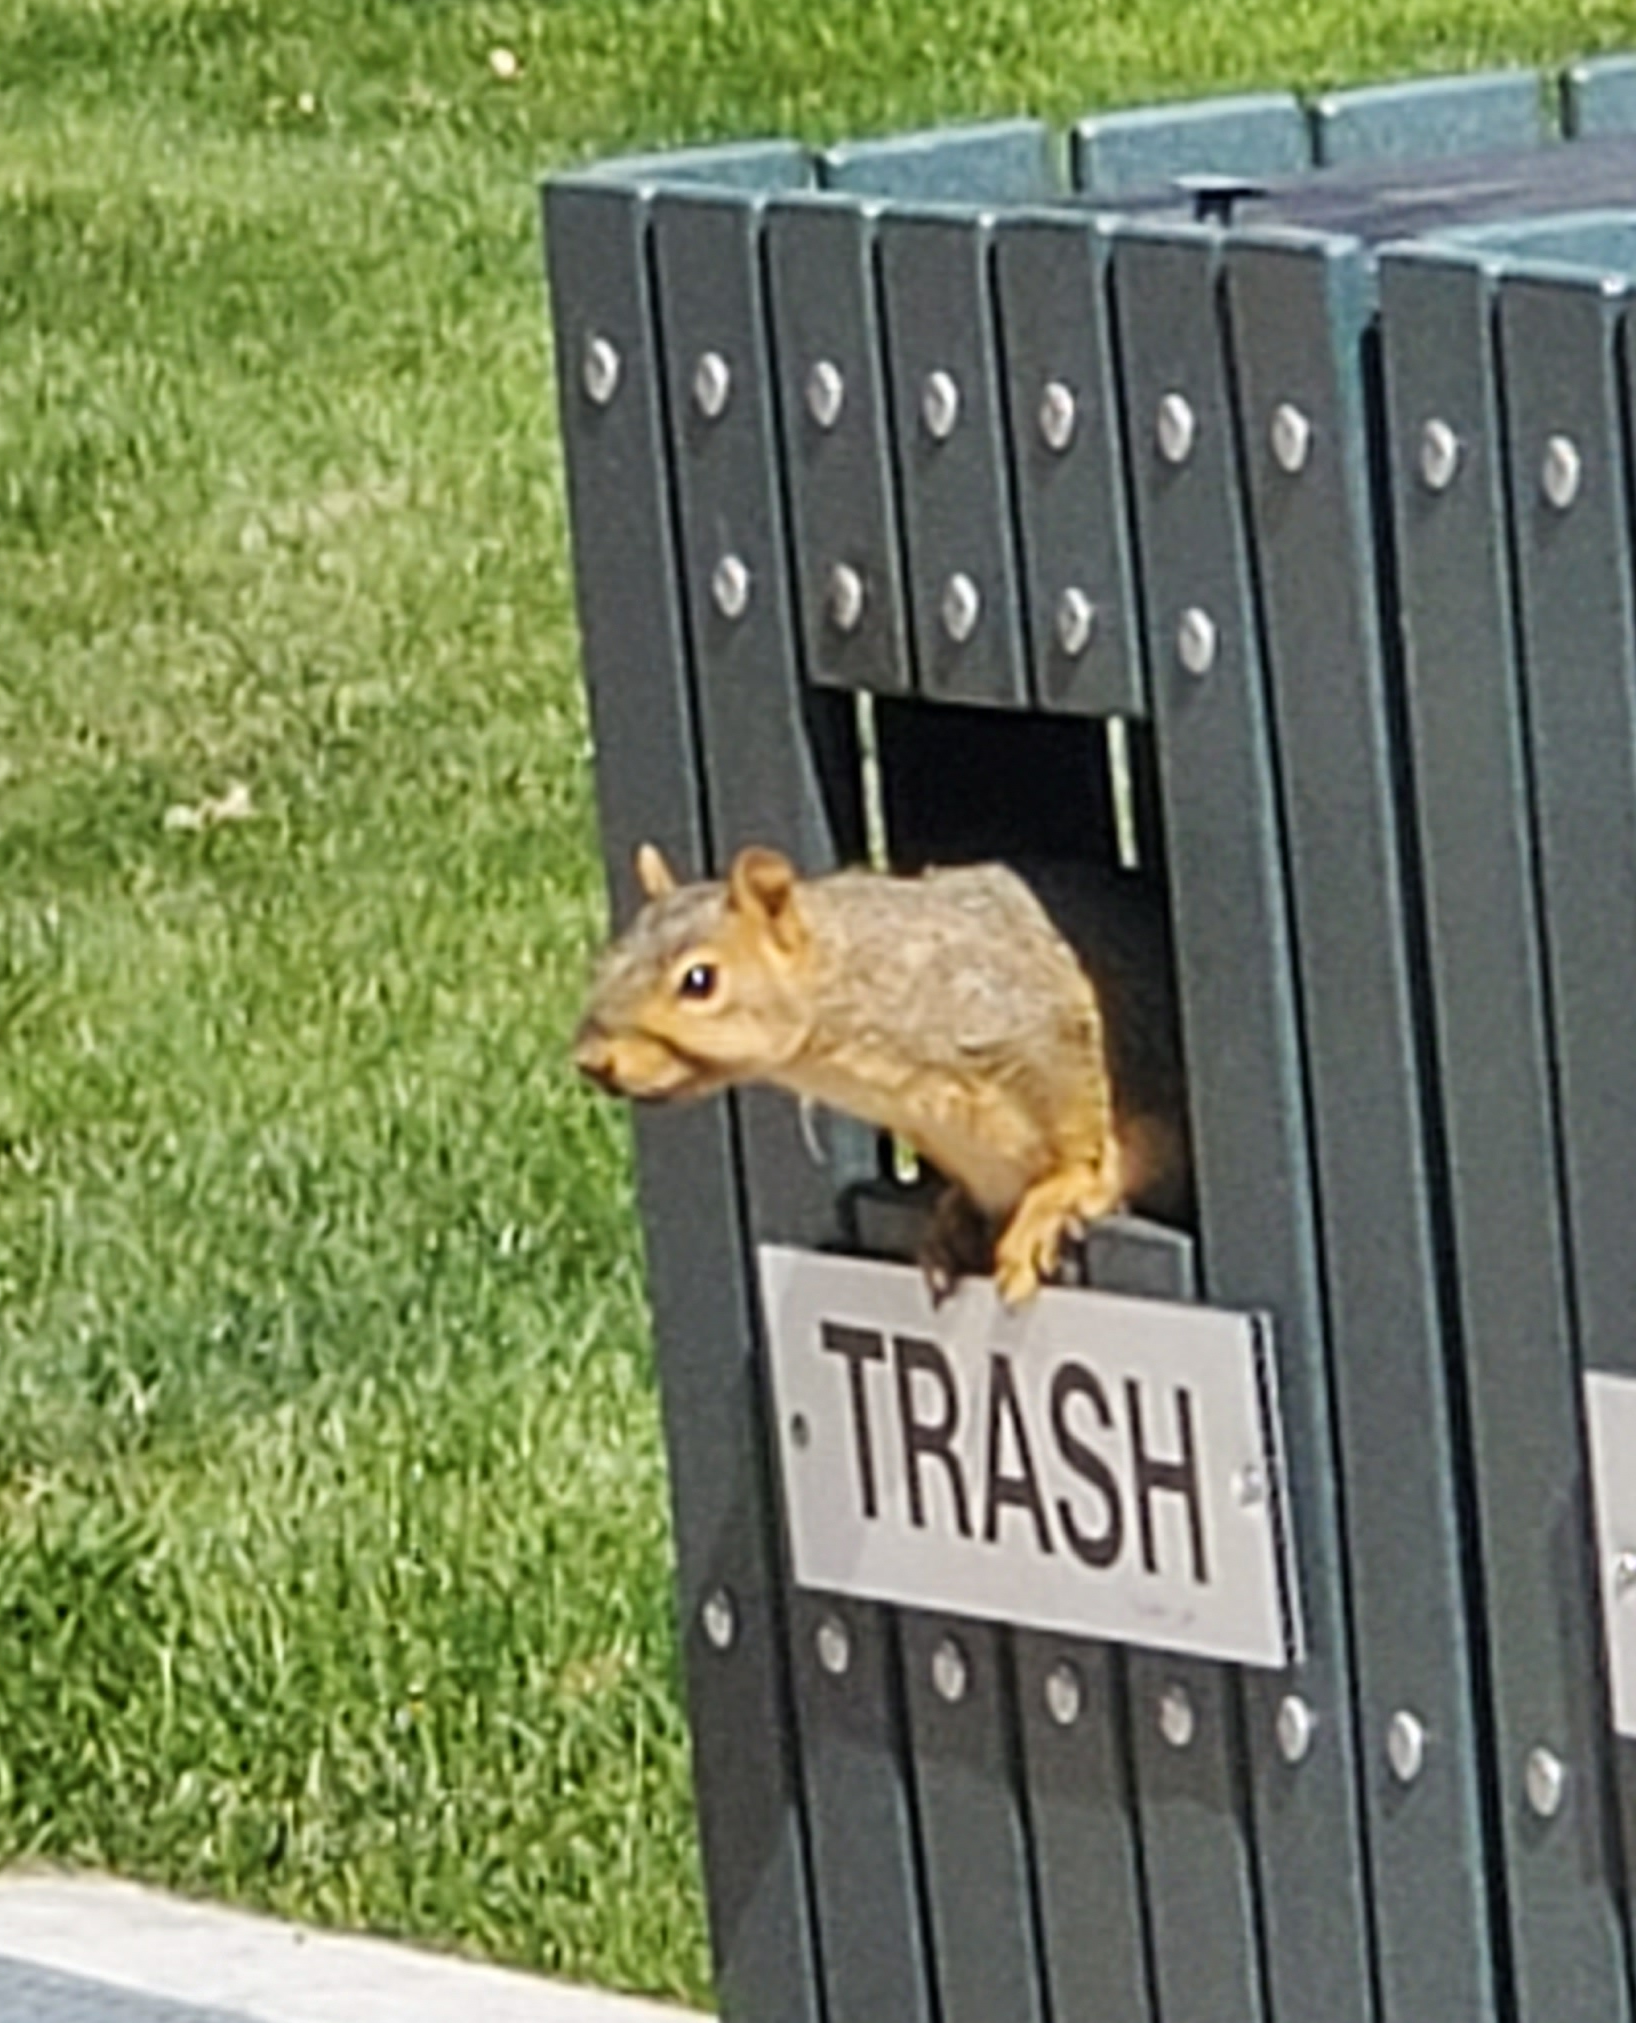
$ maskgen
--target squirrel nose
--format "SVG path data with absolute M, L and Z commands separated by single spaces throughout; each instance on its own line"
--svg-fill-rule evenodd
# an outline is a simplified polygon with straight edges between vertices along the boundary
M 611 1043 L 607 1035 L 592 1021 L 586 1020 L 579 1029 L 573 1042 L 573 1060 L 581 1073 L 605 1091 L 617 1093 Z

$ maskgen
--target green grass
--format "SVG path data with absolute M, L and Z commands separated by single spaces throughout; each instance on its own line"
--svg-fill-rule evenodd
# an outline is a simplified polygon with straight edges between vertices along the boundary
M 707 1983 L 670 1615 L 664 1497 L 621 1116 L 570 1086 L 562 1048 L 600 912 L 531 191 L 539 167 L 630 147 L 781 130 L 824 138 L 1025 109 L 1062 121 L 1100 103 L 1566 56 L 1634 39 L 1615 5 L 1215 0 L 938 0 L 538 0 L 530 6 L 379 0 L 0 0 L 0 1857 L 68 1857 L 314 1917 L 404 1932 L 612 1983 L 703 1998 Z M 242 782 L 250 820 L 184 825 Z M 522 59 L 514 83 L 490 73 L 496 44 Z

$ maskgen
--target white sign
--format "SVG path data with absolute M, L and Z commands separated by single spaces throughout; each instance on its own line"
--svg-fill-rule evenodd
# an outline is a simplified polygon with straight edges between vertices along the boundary
M 1614 1729 L 1621 1735 L 1636 1736 L 1636 1464 L 1636 1379 L 1589 1371 L 1584 1380 L 1596 1522 L 1599 1578 Z
M 1285 1537 L 1269 1331 L 1265 1319 L 1195 1306 L 1050 1287 L 1016 1314 L 999 1303 L 990 1281 L 973 1279 L 936 1309 L 917 1269 L 763 1245 L 759 1260 L 796 1580 L 807 1587 L 1277 1669 L 1298 1656 L 1299 1628 Z

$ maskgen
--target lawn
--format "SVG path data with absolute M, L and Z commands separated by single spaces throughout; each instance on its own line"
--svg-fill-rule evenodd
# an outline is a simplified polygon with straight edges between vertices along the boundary
M 611 1984 L 704 1999 L 709 1992 L 668 1594 L 666 1513 L 622 1116 L 573 1087 L 562 1058 L 589 947 L 602 925 L 531 186 L 540 168 L 628 146 L 780 130 L 825 137 L 1022 109 L 1064 120 L 1099 103 L 1567 56 L 1636 39 L 1613 4 L 1140 0 L 843 0 L 804 9 L 743 0 L 537 0 L 536 6 L 359 0 L 0 0 L 0 1859 L 66 1858 L 323 1920 L 402 1932 Z

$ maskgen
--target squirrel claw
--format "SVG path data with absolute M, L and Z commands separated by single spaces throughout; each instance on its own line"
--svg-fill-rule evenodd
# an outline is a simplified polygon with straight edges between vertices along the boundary
M 1042 1282 L 1053 1275 L 1058 1267 L 1061 1239 L 1069 1227 L 1069 1219 L 1057 1213 L 1037 1213 L 1017 1215 L 996 1246 L 996 1286 L 1005 1305 L 1015 1308 L 1025 1304 L 1037 1294 Z
M 1033 1299 L 1040 1288 L 1040 1274 L 1031 1263 L 1024 1261 L 1019 1263 L 1001 1264 L 996 1268 L 995 1279 L 997 1292 L 1003 1304 L 1012 1309 L 1019 1308 Z

